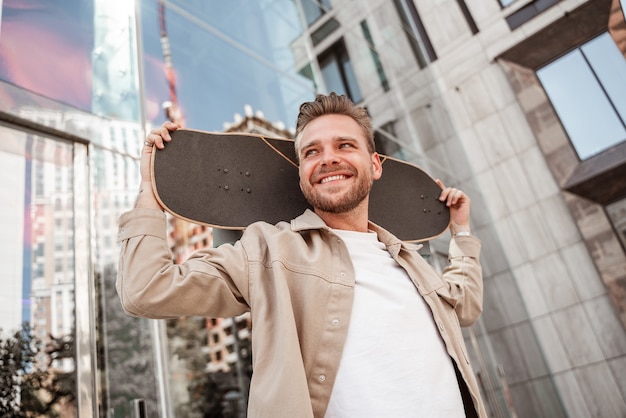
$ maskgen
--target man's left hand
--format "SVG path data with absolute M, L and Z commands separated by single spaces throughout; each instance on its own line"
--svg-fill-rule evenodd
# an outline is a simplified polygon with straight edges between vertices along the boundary
M 437 179 L 436 182 L 442 189 L 439 200 L 446 203 L 446 206 L 450 208 L 450 213 L 451 223 L 450 227 L 452 235 L 462 232 L 470 233 L 470 210 L 471 200 L 462 190 L 450 187 L 446 187 L 441 180 Z

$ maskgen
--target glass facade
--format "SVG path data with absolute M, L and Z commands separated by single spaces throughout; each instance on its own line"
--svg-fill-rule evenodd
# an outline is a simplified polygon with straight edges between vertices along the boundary
M 312 97 L 314 93 L 312 82 L 296 72 L 291 43 L 303 33 L 295 1 L 287 0 L 256 2 L 240 0 L 232 2 L 209 1 L 171 2 L 164 9 L 158 7 L 158 2 L 143 0 L 141 4 L 141 19 L 143 31 L 146 77 L 147 120 L 158 125 L 164 120 L 163 103 L 175 99 L 180 104 L 185 126 L 209 131 L 222 130 L 225 122 L 233 121 L 234 114 L 242 114 L 246 105 L 262 112 L 267 120 L 293 125 L 299 103 Z M 175 73 L 167 81 L 163 69 L 163 39 L 168 39 Z
M 3 363 L 1 417 L 14 411 L 53 416 L 245 417 L 247 387 L 251 374 L 249 318 L 186 318 L 161 322 L 127 316 L 121 309 L 115 288 L 118 255 L 117 226 L 119 215 L 133 206 L 139 183 L 138 161 L 145 132 L 171 118 L 192 129 L 222 131 L 252 116 L 259 116 L 277 131 L 289 132 L 294 126 L 299 104 L 314 97 L 316 92 L 336 91 L 368 105 L 376 124 L 376 148 L 396 158 L 417 160 L 458 180 L 456 170 L 472 164 L 444 167 L 446 155 L 459 152 L 455 143 L 428 155 L 421 151 L 458 135 L 436 87 L 425 87 L 433 77 L 428 68 L 439 61 L 414 1 L 394 0 L 364 3 L 323 0 L 153 0 L 30 1 L 0 0 L 0 177 L 4 189 L 0 205 L 3 239 L 0 255 L 6 273 L 0 279 L 0 351 Z M 488 236 L 492 256 L 485 283 L 485 303 L 490 309 L 478 325 L 464 333 L 490 415 L 509 417 L 529 399 L 547 416 L 565 415 L 545 351 L 546 332 L 539 337 L 513 273 L 501 264 L 511 254 Z M 538 74 L 582 159 L 624 140 L 626 68 L 614 46 L 604 34 L 540 70 Z M 171 246 L 187 246 L 175 256 L 180 261 L 194 248 L 212 244 L 212 231 L 196 226 L 182 225 L 170 217 Z M 592 104 L 593 109 L 575 108 L 572 115 L 585 114 L 596 121 L 592 130 L 569 128 L 567 102 Z M 624 245 L 624 200 L 605 207 Z M 445 262 L 445 248 L 434 242 L 430 262 L 440 269 Z M 357 5 L 365 6 L 348 30 L 344 13 Z M 576 90 L 581 100 L 571 100 L 571 83 L 592 88 Z M 420 103 L 422 93 L 428 92 L 428 103 Z M 491 223 L 485 210 L 480 221 Z M 175 237 L 183 227 L 188 235 Z
M 0 207 L 3 236 L 0 259 L 7 268 L 0 279 L 2 290 L 0 297 L 0 363 L 3 369 L 2 377 L 3 397 L 1 416 L 23 409 L 39 414 L 71 416 L 76 413 L 75 296 L 77 278 L 75 274 L 75 243 L 73 144 L 4 127 L 0 127 L 0 164 L 4 169 L 0 171 L 0 179 L 5 186 Z
M 197 391 L 216 389 L 184 374 L 198 367 L 197 357 L 217 361 L 249 357 L 245 327 L 239 319 L 224 319 L 226 325 L 217 325 L 186 355 L 176 348 L 184 323 L 168 323 L 129 317 L 121 311 L 115 290 L 117 255 L 117 218 L 134 203 L 139 176 L 137 160 L 145 128 L 163 123 L 172 101 L 180 107 L 183 125 L 197 129 L 220 130 L 251 108 L 278 125 L 293 124 L 299 103 L 315 96 L 313 81 L 297 72 L 293 48 L 303 29 L 297 3 L 290 0 L 266 2 L 177 2 L 139 1 L 138 7 L 125 0 L 57 3 L 35 0 L 26 3 L 6 0 L 1 3 L 0 80 L 1 110 L 10 124 L 0 128 L 0 174 L 10 189 L 3 194 L 2 217 L 5 250 L 1 253 L 10 273 L 3 276 L 0 310 L 0 346 L 4 348 L 22 344 L 22 360 L 13 364 L 6 381 L 8 408 L 27 413 L 58 413 L 63 416 L 98 416 L 127 417 L 141 409 L 149 416 L 194 416 L 212 409 L 233 415 L 245 411 L 245 399 L 230 392 L 211 407 L 194 401 L 190 385 Z M 215 348 L 208 358 L 201 357 L 211 336 Z M 188 321 L 206 330 L 207 321 Z M 239 373 L 249 373 L 249 366 L 239 365 Z M 315 11 L 312 3 L 305 5 L 308 15 Z M 219 380 L 219 367 L 212 371 Z
M 54 3 L 43 1 L 2 1 L 2 40 L 0 44 L 0 79 L 19 86 L 31 92 L 51 98 L 87 112 L 92 111 L 92 53 L 94 45 L 94 4 L 90 1 L 72 0 L 60 3 Z M 69 72 L 75 75 L 70 78 L 66 77 Z

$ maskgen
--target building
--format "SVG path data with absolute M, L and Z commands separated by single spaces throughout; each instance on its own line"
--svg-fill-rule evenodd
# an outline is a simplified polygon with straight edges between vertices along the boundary
M 137 161 L 145 132 L 168 117 L 180 117 L 189 128 L 215 131 L 244 128 L 237 123 L 257 117 L 249 111 L 233 124 L 232 116 L 248 105 L 273 126 L 291 132 L 299 104 L 320 92 L 344 93 L 367 108 L 375 123 L 379 151 L 416 163 L 433 175 L 467 190 L 473 201 L 473 230 L 484 241 L 485 309 L 480 322 L 466 332 L 467 345 L 490 415 L 500 417 L 618 417 L 626 415 L 626 57 L 626 29 L 623 0 L 275 0 L 268 2 L 221 1 L 107 0 L 51 2 L 3 0 L 0 21 L 0 178 L 5 186 L 0 211 L 4 239 L 0 256 L 6 271 L 0 282 L 0 338 L 7 342 L 24 321 L 30 324 L 36 338 L 73 336 L 75 358 L 56 361 L 54 369 L 75 374 L 77 388 L 64 400 L 73 402 L 79 416 L 127 416 L 135 408 L 145 407 L 156 416 L 175 416 L 176 368 L 165 322 L 125 317 L 115 295 L 117 216 L 134 204 L 139 177 Z M 191 246 L 210 244 L 211 230 L 184 230 L 173 222 L 170 230 L 183 259 Z M 445 259 L 445 237 L 430 242 L 432 264 L 438 268 Z M 186 352 L 190 359 L 210 345 L 207 339 Z M 188 413 L 210 406 L 189 401 Z

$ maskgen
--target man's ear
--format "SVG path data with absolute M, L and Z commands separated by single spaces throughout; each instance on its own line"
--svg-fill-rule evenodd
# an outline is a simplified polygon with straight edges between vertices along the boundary
M 378 180 L 382 175 L 382 163 L 380 159 L 380 155 L 376 152 L 375 151 L 372 155 L 373 177 L 374 180 Z

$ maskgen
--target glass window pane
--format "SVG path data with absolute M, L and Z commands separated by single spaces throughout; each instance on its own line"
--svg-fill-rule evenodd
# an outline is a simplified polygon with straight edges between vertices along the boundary
M 4 238 L 0 244 L 0 262 L 4 268 L 0 279 L 0 361 L 5 379 L 1 383 L 4 389 L 9 389 L 0 406 L 0 416 L 76 416 L 76 367 L 74 299 L 75 275 L 74 270 L 73 145 L 47 138 L 0 127 L 0 167 L 0 181 L 4 185 L 0 200 L 0 227 Z
M 295 0 L 297 1 L 301 1 L 303 11 L 305 15 L 306 21 L 308 25 L 312 24 L 331 8 L 329 0 Z
M 360 102 L 362 99 L 362 95 L 360 91 L 354 70 L 351 62 L 346 52 L 344 51 L 342 58 L 343 71 L 350 94 L 350 98 L 356 103 Z
M 159 376 L 155 365 L 153 321 L 147 319 L 127 316 L 121 308 L 115 285 L 119 248 L 117 244 L 117 223 L 119 215 L 130 208 L 136 198 L 139 175 L 138 163 L 127 156 L 95 146 L 90 154 L 93 182 L 93 211 L 95 227 L 92 232 L 95 260 L 93 265 L 96 295 L 96 339 L 98 347 L 98 379 L 102 395 L 99 399 L 100 416 L 115 417 L 123 417 L 132 416 L 132 401 L 138 399 L 145 400 L 149 416 L 154 417 L 160 416 L 157 383 Z M 127 135 L 125 141 L 135 143 L 141 141 L 138 128 L 131 134 Z M 120 131 L 125 125 L 119 126 L 114 121 L 111 125 L 111 132 L 118 132 L 115 136 L 121 137 Z
M 333 46 L 320 57 L 319 62 L 326 89 L 329 93 L 333 91 L 339 94 L 344 94 L 356 103 L 362 100 L 362 96 L 359 88 L 353 68 L 343 42 L 339 42 Z
M 312 0 L 301 0 L 302 6 L 306 19 L 307 24 L 310 25 L 316 21 L 323 13 L 316 1 Z
M 575 50 L 536 72 L 542 83 L 560 119 L 581 159 L 585 159 L 609 147 L 622 141 L 626 138 L 626 130 L 594 74 L 584 58 L 580 50 Z
M 94 13 L 92 1 L 71 0 L 56 2 L 45 0 L 32 0 L 27 3 L 16 1 L 8 1 L 0 2 L 2 6 L 1 16 L 0 69 L 0 79 L 19 86 L 43 96 L 69 104 L 83 110 L 89 111 L 92 107 L 92 54 L 94 42 Z
M 605 33 L 584 45 L 581 49 L 586 57 L 611 101 L 617 110 L 622 120 L 626 120 L 626 60 L 616 45 L 609 33 Z
M 255 2 L 243 1 L 223 2 L 214 0 L 205 2 L 179 2 L 181 6 L 168 4 L 165 15 L 167 36 L 169 40 L 175 79 L 173 84 L 187 127 L 205 130 L 222 130 L 225 122 L 233 122 L 235 114 L 242 114 L 247 104 L 255 111 L 261 111 L 267 120 L 294 125 L 299 104 L 314 95 L 314 86 L 310 80 L 297 73 L 292 42 L 302 34 L 296 7 L 292 0 L 281 0 L 270 2 Z M 142 0 L 142 8 L 146 70 L 146 91 L 148 120 L 160 125 L 164 118 L 162 107 L 164 102 L 170 100 L 168 81 L 165 77 L 159 29 L 160 15 L 155 2 Z
M 340 67 L 337 61 L 335 56 L 331 56 L 325 61 L 320 63 L 320 66 L 325 85 L 329 93 L 333 91 L 339 94 L 344 94 L 349 95 L 344 84 L 341 77 Z

